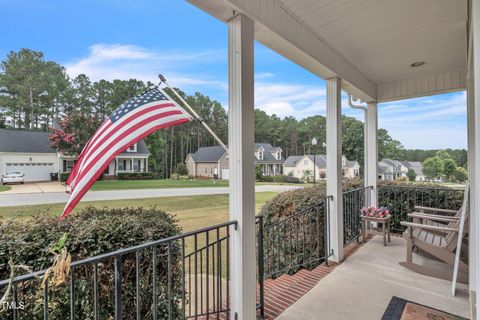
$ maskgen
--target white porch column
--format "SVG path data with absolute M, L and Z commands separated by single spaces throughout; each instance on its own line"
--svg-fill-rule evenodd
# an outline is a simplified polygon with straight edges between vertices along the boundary
M 480 287 L 480 278 L 478 274 L 480 251 L 479 239 L 480 225 L 479 213 L 480 209 L 480 148 L 478 145 L 480 142 L 480 3 L 477 1 L 471 1 L 472 5 L 471 18 L 472 23 L 470 31 L 471 33 L 469 41 L 468 74 L 467 90 L 468 90 L 467 100 L 468 132 L 468 146 L 469 178 L 471 190 L 470 197 L 470 208 L 471 212 L 470 219 L 469 250 L 469 277 L 471 300 L 473 306 L 476 299 L 476 306 L 472 308 L 472 319 L 477 319 L 479 316 L 480 296 L 477 291 Z
M 377 171 L 378 163 L 378 143 L 377 139 L 378 123 L 378 114 L 377 103 L 368 103 L 368 108 L 366 114 L 366 131 L 367 136 L 365 140 L 366 141 L 365 152 L 365 156 L 366 161 L 364 162 L 366 167 L 364 168 L 365 176 L 365 186 L 373 186 L 373 191 L 371 194 L 371 206 L 377 206 L 377 183 L 378 175 Z
M 343 260 L 343 219 L 342 196 L 342 177 L 341 173 L 342 167 L 342 141 L 341 96 L 341 79 L 336 77 L 327 80 L 327 99 L 326 122 L 326 133 L 327 153 L 326 157 L 327 163 L 327 196 L 334 196 L 330 203 L 329 219 L 330 229 L 330 247 L 333 252 L 333 260 L 339 262 Z
M 238 229 L 231 233 L 231 296 L 231 319 L 256 319 L 256 267 L 255 244 L 255 215 L 254 204 L 255 200 L 254 155 L 252 151 L 254 147 L 254 22 L 242 14 L 239 14 L 229 21 L 229 47 L 228 51 L 229 67 L 229 127 L 228 125 L 230 180 L 229 203 L 230 219 L 238 221 Z

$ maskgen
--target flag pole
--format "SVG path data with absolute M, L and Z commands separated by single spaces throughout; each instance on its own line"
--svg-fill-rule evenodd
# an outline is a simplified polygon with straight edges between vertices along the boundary
M 177 91 L 168 84 L 166 78 L 161 74 L 159 74 L 159 76 L 160 82 L 165 84 L 176 96 L 187 108 L 193 115 L 207 130 L 214 138 L 224 149 L 228 154 L 228 148 L 209 126 L 206 123 L 195 111 L 178 93 Z

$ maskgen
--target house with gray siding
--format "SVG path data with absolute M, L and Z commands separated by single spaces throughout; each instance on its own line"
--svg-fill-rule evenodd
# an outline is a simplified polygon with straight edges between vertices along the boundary
M 229 170 L 228 153 L 220 146 L 201 147 L 194 153 L 190 153 L 187 157 L 185 161 L 189 175 L 195 177 L 226 179 L 229 179 Z M 259 165 L 263 175 L 270 175 L 270 176 L 283 174 L 283 167 L 285 160 L 282 155 L 282 149 L 279 147 L 274 147 L 269 143 L 255 143 L 253 151 L 254 155 L 254 161 L 255 165 Z

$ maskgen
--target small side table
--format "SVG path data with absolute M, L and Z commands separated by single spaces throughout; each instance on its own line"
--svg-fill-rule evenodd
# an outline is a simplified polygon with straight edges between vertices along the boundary
M 387 216 L 382 218 L 378 217 L 361 216 L 362 230 L 362 237 L 364 242 L 367 234 L 378 235 L 382 235 L 383 237 L 384 246 L 388 245 L 387 244 L 387 236 L 390 243 L 390 235 L 391 215 L 387 215 Z M 382 228 L 380 232 L 374 229 L 370 223 L 375 222 L 382 224 Z

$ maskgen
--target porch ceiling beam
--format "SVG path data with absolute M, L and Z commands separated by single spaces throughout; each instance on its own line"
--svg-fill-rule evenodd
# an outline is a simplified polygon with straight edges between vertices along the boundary
M 331 45 L 283 6 L 274 0 L 186 0 L 222 21 L 227 22 L 231 19 L 235 12 L 242 13 L 252 19 L 255 23 L 255 39 L 275 51 L 322 78 L 327 79 L 334 77 L 342 77 L 342 89 L 367 102 L 376 100 L 376 84 L 372 81 Z

